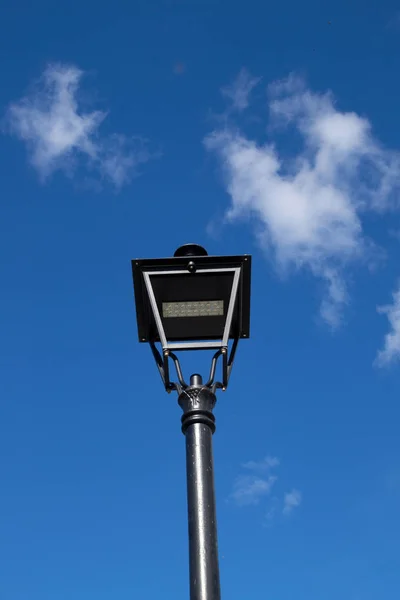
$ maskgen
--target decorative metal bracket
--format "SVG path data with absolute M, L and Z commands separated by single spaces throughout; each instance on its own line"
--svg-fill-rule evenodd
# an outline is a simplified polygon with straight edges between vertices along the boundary
M 164 349 L 162 356 L 155 343 L 151 340 L 150 346 L 165 388 L 168 393 L 175 390 L 180 394 L 186 389 L 190 387 L 184 380 L 180 363 L 176 354 L 170 350 Z M 208 380 L 203 387 L 209 388 L 214 394 L 217 389 L 226 390 L 229 380 L 239 340 L 238 337 L 234 339 L 230 352 L 228 354 L 228 346 L 224 346 L 216 351 L 211 361 L 210 371 Z M 215 381 L 216 370 L 218 361 L 222 356 L 222 381 Z M 169 360 L 173 361 L 175 367 L 177 378 L 177 382 L 171 381 L 170 377 Z

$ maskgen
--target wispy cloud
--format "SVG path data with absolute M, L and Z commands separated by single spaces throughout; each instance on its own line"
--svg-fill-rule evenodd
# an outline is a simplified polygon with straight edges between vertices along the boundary
M 273 468 L 279 465 L 279 459 L 272 457 L 267 457 L 260 461 L 251 461 L 243 464 L 242 468 L 252 473 L 241 475 L 237 477 L 234 483 L 234 488 L 231 496 L 235 503 L 240 506 L 249 505 L 254 505 L 259 503 L 262 497 L 269 495 L 278 477 L 270 473 Z
M 373 253 L 373 244 L 363 233 L 362 216 L 366 211 L 381 211 L 396 206 L 395 192 L 400 184 L 400 158 L 398 154 L 385 149 L 374 139 L 369 121 L 353 112 L 338 111 L 331 93 L 318 94 L 308 89 L 302 79 L 293 76 L 269 86 L 269 135 L 290 127 L 302 144 L 294 158 L 279 150 L 271 138 L 264 143 L 250 138 L 231 123 L 214 130 L 205 140 L 206 148 L 219 157 L 231 203 L 226 215 L 228 221 L 246 218 L 256 219 L 258 239 L 272 257 L 279 272 L 286 273 L 294 269 L 307 269 L 325 282 L 326 291 L 320 309 L 321 317 L 334 329 L 341 324 L 343 308 L 349 300 L 345 272 L 348 265 L 369 260 Z
M 260 472 L 267 471 L 280 465 L 280 460 L 276 457 L 267 456 L 259 461 L 249 461 L 242 464 L 243 468 L 251 471 Z
M 248 107 L 251 93 L 253 89 L 261 80 L 261 78 L 252 77 L 250 73 L 243 67 L 233 83 L 222 88 L 221 92 L 229 101 L 231 110 L 240 112 L 244 110 Z
M 239 506 L 258 504 L 261 498 L 267 495 L 271 492 L 272 488 L 278 477 L 271 475 L 263 478 L 253 475 L 246 476 L 242 475 L 237 478 L 234 484 L 234 489 L 232 493 L 232 497 Z
M 246 506 L 257 505 L 262 502 L 266 508 L 264 525 L 270 526 L 279 514 L 288 515 L 298 506 L 300 505 L 302 497 L 301 492 L 295 489 L 281 496 L 278 489 L 271 498 L 272 489 L 276 490 L 276 486 L 278 479 L 275 471 L 280 464 L 279 458 L 267 456 L 259 461 L 249 461 L 241 464 L 241 468 L 246 472 L 241 474 L 235 479 L 232 492 L 230 496 L 237 506 L 242 507 Z
M 275 497 L 271 499 L 271 500 L 265 515 L 264 525 L 268 527 L 272 526 L 273 523 L 277 515 L 279 507 L 279 501 L 277 497 Z
M 292 513 L 294 509 L 300 505 L 302 500 L 302 495 L 300 491 L 293 489 L 293 490 L 284 494 L 283 507 L 283 514 L 287 516 Z
M 79 94 L 83 72 L 75 66 L 59 64 L 52 64 L 47 67 L 39 80 L 28 95 L 10 104 L 5 117 L 6 129 L 24 142 L 27 147 L 30 161 L 42 180 L 46 179 L 56 170 L 72 171 L 83 162 L 90 171 L 96 171 L 102 179 L 109 180 L 117 189 L 129 182 L 134 175 L 139 164 L 148 160 L 150 156 L 144 143 L 136 138 L 129 138 L 123 135 L 101 136 L 100 127 L 107 115 L 105 111 L 82 112 L 79 107 Z
M 375 362 L 376 366 L 387 366 L 395 362 L 400 361 L 400 281 L 397 288 L 393 294 L 393 302 L 389 305 L 377 307 L 378 312 L 387 316 L 389 322 L 390 328 L 384 339 L 383 348 L 378 353 Z

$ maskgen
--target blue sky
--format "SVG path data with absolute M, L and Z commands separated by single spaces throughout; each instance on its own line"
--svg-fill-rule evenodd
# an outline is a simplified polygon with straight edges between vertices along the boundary
M 188 597 L 187 538 L 184 440 L 175 396 L 165 395 L 148 347 L 138 344 L 129 259 L 171 255 L 176 247 L 191 240 L 206 246 L 210 254 L 253 254 L 252 335 L 239 349 L 229 389 L 218 397 L 215 460 L 223 598 L 262 600 L 395 600 L 400 594 L 400 446 L 399 442 L 400 326 L 400 188 L 399 100 L 400 16 L 395 2 L 280 2 L 205 0 L 134 2 L 38 2 L 3 3 L 0 12 L 1 111 L 0 248 L 1 413 L 0 426 L 0 598 L 7 600 L 120 600 Z M 186 369 L 206 368 L 204 357 L 186 360 Z

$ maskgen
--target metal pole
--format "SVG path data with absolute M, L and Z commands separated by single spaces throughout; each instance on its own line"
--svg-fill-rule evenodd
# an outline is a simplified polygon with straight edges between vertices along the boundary
M 193 375 L 187 388 L 181 392 L 178 401 L 184 413 L 182 417 L 182 430 L 186 438 L 187 497 L 188 503 L 189 544 L 190 588 L 190 600 L 220 600 L 220 584 L 218 554 L 216 515 L 213 463 L 212 436 L 215 430 L 215 418 L 212 412 L 216 401 L 215 395 L 210 388 L 202 386 L 202 379 L 200 375 Z

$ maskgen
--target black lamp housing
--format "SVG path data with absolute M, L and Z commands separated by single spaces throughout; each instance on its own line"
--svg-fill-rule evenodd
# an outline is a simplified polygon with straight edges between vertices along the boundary
M 150 343 L 167 390 L 178 389 L 179 385 L 169 382 L 168 361 L 169 356 L 174 360 L 181 388 L 186 386 L 181 376 L 179 362 L 174 352 L 180 350 L 214 349 L 216 353 L 213 360 L 210 379 L 214 379 L 216 362 L 219 356 L 223 354 L 223 382 L 214 385 L 226 389 L 237 343 L 240 338 L 250 338 L 250 296 L 251 256 L 209 256 L 204 248 L 195 244 L 187 244 L 176 251 L 174 257 L 157 259 L 135 259 L 132 263 L 139 341 Z M 229 340 L 233 340 L 231 355 L 227 358 Z M 156 346 L 157 341 L 161 344 L 163 359 Z

